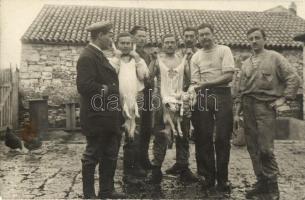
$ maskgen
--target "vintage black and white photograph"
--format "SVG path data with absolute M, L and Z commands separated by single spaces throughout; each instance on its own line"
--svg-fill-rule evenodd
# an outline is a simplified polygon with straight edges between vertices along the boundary
M 305 200 L 305 21 L 305 0 L 184 0 L 0 0 L 0 199 L 139 199 L 274 200 Z

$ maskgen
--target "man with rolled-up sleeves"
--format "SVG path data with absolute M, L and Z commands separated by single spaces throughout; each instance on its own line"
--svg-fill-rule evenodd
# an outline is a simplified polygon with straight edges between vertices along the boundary
M 191 60 L 191 84 L 188 90 L 191 93 L 197 92 L 197 102 L 193 109 L 192 118 L 191 118 L 194 129 L 195 148 L 197 168 L 198 175 L 204 176 L 203 189 L 213 189 L 217 180 L 217 189 L 222 192 L 230 192 L 230 185 L 228 181 L 228 168 L 230 153 L 230 138 L 232 133 L 233 121 L 232 103 L 231 90 L 229 84 L 232 80 L 234 72 L 234 60 L 230 48 L 224 45 L 219 45 L 214 42 L 214 29 L 212 25 L 204 23 L 197 28 L 198 39 L 202 47 L 193 56 Z M 213 135 L 215 129 L 215 143 Z

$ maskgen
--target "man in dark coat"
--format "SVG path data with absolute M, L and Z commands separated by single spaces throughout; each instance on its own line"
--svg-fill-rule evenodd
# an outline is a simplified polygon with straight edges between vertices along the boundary
M 112 29 L 112 25 L 108 22 L 98 22 L 86 28 L 91 34 L 91 42 L 85 48 L 78 59 L 77 66 L 77 88 L 80 95 L 81 108 L 80 111 L 80 117 L 82 132 L 86 137 L 87 143 L 85 151 L 82 158 L 82 166 L 83 188 L 84 198 L 96 198 L 94 187 L 94 175 L 96 165 L 99 164 L 99 198 L 124 198 L 124 195 L 114 191 L 114 184 L 113 180 L 115 172 L 121 136 L 120 133 L 120 127 L 122 123 L 121 109 L 119 105 L 119 85 L 117 73 L 104 54 L 111 46 L 113 34 Z

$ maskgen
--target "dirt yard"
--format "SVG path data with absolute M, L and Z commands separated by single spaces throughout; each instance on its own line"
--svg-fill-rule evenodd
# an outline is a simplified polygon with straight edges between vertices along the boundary
M 62 131 L 50 132 L 47 139 L 40 150 L 33 151 L 32 154 L 18 152 L 9 150 L 0 140 L 0 196 L 4 199 L 11 198 L 34 199 L 58 199 L 67 198 L 71 199 L 82 198 L 81 169 L 81 164 L 80 159 L 85 146 L 85 138 L 78 133 L 69 134 Z M 186 185 L 181 182 L 178 177 L 165 175 L 160 187 L 144 184 L 129 185 L 124 183 L 122 177 L 122 147 L 120 153 L 115 179 L 115 186 L 118 191 L 123 191 L 127 193 L 129 198 L 151 198 L 192 199 L 196 198 L 205 199 L 228 199 L 241 200 L 245 199 L 245 189 L 249 188 L 255 181 L 250 159 L 247 151 L 245 147 L 239 148 L 232 145 L 230 164 L 230 180 L 233 186 L 232 192 L 230 196 L 225 196 L 215 193 L 207 193 L 202 190 L 199 183 L 190 184 Z M 305 199 L 305 141 L 276 141 L 275 150 L 281 173 L 279 179 L 279 183 L 281 194 L 281 199 L 286 200 L 300 200 Z M 175 153 L 174 149 L 169 150 L 162 170 L 169 168 L 174 163 L 175 157 Z M 193 172 L 196 173 L 194 153 L 194 144 L 191 144 L 191 152 L 190 165 Z M 96 187 L 98 187 L 98 176 L 96 176 Z

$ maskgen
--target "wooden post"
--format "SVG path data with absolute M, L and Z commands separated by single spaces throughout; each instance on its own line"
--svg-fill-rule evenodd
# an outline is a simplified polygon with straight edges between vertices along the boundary
M 13 71 L 12 80 L 12 125 L 14 129 L 16 129 L 18 128 L 19 120 L 18 112 L 19 110 L 19 77 L 19 70 L 16 66 L 16 69 L 14 73 Z
M 45 134 L 48 130 L 48 125 L 49 127 L 48 120 L 48 103 L 47 99 L 33 99 L 29 100 L 29 106 L 30 122 L 32 130 L 41 138 L 43 138 Z
M 12 106 L 14 102 L 12 97 L 13 91 L 12 68 L 8 69 L 2 70 L 0 72 L 0 129 L 4 129 L 8 126 L 12 126 Z
M 75 130 L 76 128 L 76 120 L 75 103 L 73 102 L 71 103 L 66 103 L 66 107 L 65 105 L 66 111 L 66 130 Z
M 71 116 L 70 118 L 71 114 L 71 110 L 70 105 L 68 102 L 66 105 L 65 103 L 66 115 L 66 128 L 67 130 L 71 130 Z

